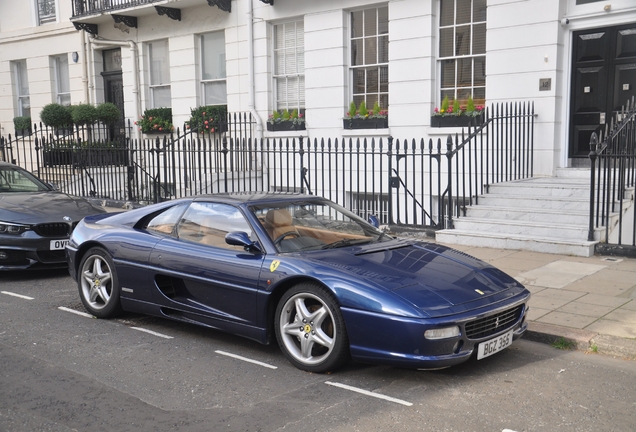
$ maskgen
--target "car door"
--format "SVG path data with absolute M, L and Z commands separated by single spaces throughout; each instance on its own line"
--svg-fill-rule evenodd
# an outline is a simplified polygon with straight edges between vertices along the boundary
M 156 272 L 155 281 L 158 288 L 154 294 L 157 303 L 183 311 L 202 315 L 207 320 L 201 320 L 210 324 L 209 318 L 216 320 L 214 326 L 229 328 L 234 324 L 257 325 L 256 305 L 260 274 L 264 258 L 263 254 L 255 252 L 247 252 L 241 247 L 228 245 L 225 241 L 225 235 L 229 232 L 242 231 L 253 237 L 253 232 L 249 224 L 239 209 L 231 205 L 220 203 L 193 202 L 183 215 L 178 225 L 174 236 L 162 239 L 155 247 L 151 253 L 150 261 Z M 195 315 L 188 315 L 190 320 Z

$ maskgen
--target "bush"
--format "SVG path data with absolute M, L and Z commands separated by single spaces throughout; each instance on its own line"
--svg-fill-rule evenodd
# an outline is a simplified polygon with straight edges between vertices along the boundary
M 40 118 L 43 123 L 48 126 L 56 128 L 61 128 L 66 127 L 71 125 L 73 121 L 71 113 L 71 109 L 56 103 L 52 103 L 45 106 L 42 110 L 40 114 Z
M 172 121 L 172 112 L 171 108 L 156 108 L 154 109 L 149 109 L 145 110 L 143 115 L 135 124 L 140 127 L 141 131 L 144 133 L 170 133 L 174 128 Z
M 97 120 L 105 124 L 111 125 L 121 119 L 121 113 L 119 109 L 115 104 L 106 102 L 108 103 L 103 103 L 97 106 L 96 110 L 97 112 Z
M 218 132 L 221 125 L 226 123 L 227 119 L 227 106 L 223 105 L 216 106 L 204 106 L 191 109 L 191 119 L 186 123 L 186 127 L 199 133 L 206 133 L 204 132 L 212 133 L 216 131 Z
M 71 114 L 74 124 L 79 125 L 91 125 L 96 122 L 97 118 L 97 109 L 93 105 L 87 104 L 80 104 L 71 108 Z
M 20 116 L 13 119 L 15 132 L 16 131 L 28 131 L 30 130 L 32 125 L 31 122 L 31 117 L 29 116 Z

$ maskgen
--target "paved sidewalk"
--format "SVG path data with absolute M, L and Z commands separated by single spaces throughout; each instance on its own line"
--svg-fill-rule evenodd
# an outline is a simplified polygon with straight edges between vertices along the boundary
M 525 338 L 551 343 L 562 338 L 574 343 L 580 349 L 627 358 L 636 359 L 636 259 L 629 258 L 596 256 L 587 258 L 512 250 L 507 250 L 455 245 L 448 245 L 488 262 L 512 276 L 525 285 L 533 294 L 529 304 L 529 330 Z

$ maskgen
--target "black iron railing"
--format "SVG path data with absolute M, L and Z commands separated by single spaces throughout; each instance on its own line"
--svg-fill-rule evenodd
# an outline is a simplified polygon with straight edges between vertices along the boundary
M 43 180 L 56 184 L 63 191 L 82 196 L 147 203 L 194 195 L 224 192 L 263 191 L 305 192 L 326 197 L 352 210 L 364 218 L 375 214 L 383 224 L 437 228 L 452 227 L 454 218 L 463 216 L 467 206 L 477 203 L 490 184 L 532 176 L 534 111 L 531 104 L 503 104 L 487 108 L 483 123 L 444 140 L 403 140 L 388 138 L 307 139 L 302 137 L 277 139 L 254 139 L 254 120 L 246 113 L 231 113 L 213 134 L 184 128 L 169 135 L 138 140 L 131 139 L 130 123 L 123 143 L 110 144 L 101 138 L 106 132 L 97 127 L 75 129 L 65 134 L 35 126 L 33 134 L 0 143 L 0 155 L 38 174 Z
M 591 137 L 589 158 L 591 162 L 590 201 L 589 232 L 587 240 L 593 241 L 595 228 L 605 227 L 604 242 L 636 246 L 636 219 L 633 207 L 634 188 L 636 184 L 636 111 L 635 100 L 633 97 L 613 119 L 600 138 L 594 132 Z M 616 239 L 610 239 L 610 232 L 616 227 Z M 627 215 L 631 215 L 631 220 L 625 220 Z M 625 210 L 631 209 L 629 213 Z
M 89 15 L 98 14 L 103 12 L 120 10 L 147 4 L 155 3 L 162 0 L 72 0 L 72 17 L 79 17 Z

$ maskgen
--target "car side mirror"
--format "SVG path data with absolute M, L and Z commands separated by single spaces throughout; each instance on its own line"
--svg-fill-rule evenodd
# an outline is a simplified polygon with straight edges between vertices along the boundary
M 231 232 L 226 234 L 225 239 L 226 243 L 230 245 L 237 246 L 242 246 L 245 250 L 252 251 L 262 252 L 260 245 L 256 242 L 252 241 L 249 237 L 247 233 L 243 232 Z
M 380 225 L 379 220 L 376 216 L 372 215 L 371 214 L 368 218 L 368 220 L 369 224 L 370 224 L 376 228 L 379 229 Z

